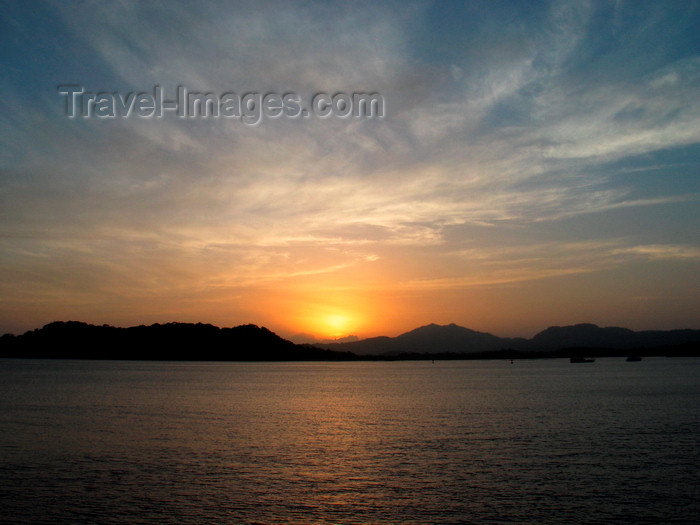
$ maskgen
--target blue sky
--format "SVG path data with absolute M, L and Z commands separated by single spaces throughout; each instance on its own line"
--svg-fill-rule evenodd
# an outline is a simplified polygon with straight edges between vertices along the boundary
M 121 325 L 175 321 L 203 321 L 225 326 L 254 322 L 293 338 L 394 335 L 422 324 L 452 322 L 501 335 L 531 335 L 549 325 L 588 322 L 641 329 L 697 327 L 700 291 L 699 187 L 700 147 L 700 2 L 113 2 L 3 2 L 0 33 L 3 73 L 0 83 L 0 332 L 20 332 L 57 319 Z M 255 127 L 227 119 L 66 118 L 57 85 L 77 84 L 92 92 L 150 92 L 156 84 L 172 94 L 178 85 L 209 92 L 296 92 L 305 100 L 319 92 L 380 92 L 387 105 L 384 119 L 267 119 Z

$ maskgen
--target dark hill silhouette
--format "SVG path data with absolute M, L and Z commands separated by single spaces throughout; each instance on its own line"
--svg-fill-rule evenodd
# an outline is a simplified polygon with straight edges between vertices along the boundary
M 521 338 L 511 339 L 498 337 L 489 333 L 475 331 L 455 324 L 443 325 L 429 324 L 400 335 L 394 338 L 382 337 L 361 340 L 356 342 L 319 344 L 317 346 L 338 351 L 348 351 L 361 355 L 398 355 L 408 353 L 432 354 L 489 352 L 509 348 L 516 348 L 524 349 L 527 345 L 527 341 Z
M 6 334 L 0 338 L 0 357 L 102 359 L 237 361 L 269 361 L 391 359 L 477 359 L 531 357 L 568 357 L 572 355 L 619 356 L 633 350 L 635 355 L 700 355 L 700 330 L 642 331 L 638 332 L 618 327 L 601 328 L 592 324 L 548 328 L 531 339 L 498 337 L 489 333 L 479 332 L 452 324 L 444 326 L 431 324 L 394 337 L 378 337 L 351 342 L 308 345 L 296 345 L 265 328 L 250 324 L 227 328 L 219 328 L 210 324 L 172 323 L 122 328 L 105 325 L 99 326 L 70 321 L 52 323 L 18 336 Z
M 227 328 L 221 328 L 208 324 L 171 323 L 119 328 L 107 325 L 98 326 L 80 322 L 70 321 L 66 322 L 54 322 L 16 337 L 5 335 L 0 340 L 0 355 L 6 357 L 160 360 L 225 360 L 248 361 L 329 360 L 352 359 L 356 356 L 326 350 L 307 345 L 297 345 L 280 337 L 266 328 L 250 324 Z
M 358 355 L 388 355 L 396 349 L 395 338 L 384 336 L 380 336 L 352 342 L 336 343 L 317 343 L 312 346 L 336 351 L 348 351 Z
M 689 342 L 700 342 L 700 330 L 641 331 L 637 332 L 625 328 L 615 327 L 600 328 L 594 324 L 577 324 L 577 325 L 561 327 L 557 326 L 548 328 L 533 337 L 532 342 L 534 347 L 545 349 L 557 349 L 569 347 L 608 348 L 621 349 L 644 348 L 650 348 L 662 346 L 674 346 Z
M 636 345 L 635 332 L 626 328 L 611 327 L 601 328 L 594 324 L 586 323 L 563 327 L 557 326 L 550 327 L 534 336 L 532 340 L 536 346 L 544 348 L 559 348 L 575 346 L 592 347 L 632 348 Z
M 502 339 L 491 334 L 476 331 L 453 324 L 442 326 L 435 324 L 431 324 L 413 330 L 396 337 L 397 343 L 407 351 L 418 352 L 431 352 L 454 351 L 460 352 L 496 350 L 502 347 L 503 343 Z
M 652 348 L 677 346 L 686 343 L 700 343 L 700 330 L 643 331 L 639 332 L 617 327 L 601 328 L 593 324 L 581 324 L 563 327 L 551 327 L 539 333 L 531 339 L 517 338 L 501 338 L 488 333 L 479 332 L 452 324 L 444 326 L 431 324 L 400 335 L 394 338 L 383 337 L 361 340 L 357 342 L 322 344 L 316 346 L 337 351 L 348 351 L 361 355 L 396 355 L 416 353 L 423 354 L 444 354 L 448 353 L 473 354 L 507 349 L 527 353 L 557 351 L 569 348 L 621 350 L 639 348 Z

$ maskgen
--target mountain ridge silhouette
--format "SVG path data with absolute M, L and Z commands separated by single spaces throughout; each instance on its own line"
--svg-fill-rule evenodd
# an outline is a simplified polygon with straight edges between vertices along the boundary
M 297 345 L 279 336 L 266 328 L 251 324 L 241 325 L 229 328 L 220 328 L 210 324 L 198 323 L 173 323 L 132 326 L 125 328 L 103 325 L 99 326 L 77 321 L 57 321 L 18 336 L 6 334 L 0 338 L 0 356 L 7 357 L 160 360 L 245 361 L 347 360 L 357 357 L 341 352 L 335 352 L 308 345 Z
M 634 331 L 626 328 L 614 327 L 599 327 L 591 322 L 565 326 L 550 326 L 529 339 L 523 338 L 502 338 L 486 332 L 480 332 L 454 324 L 442 325 L 432 323 L 393 337 L 383 337 L 360 340 L 355 342 L 316 344 L 325 349 L 350 351 L 359 355 L 397 355 L 403 353 L 420 353 L 437 354 L 449 352 L 466 353 L 491 352 L 506 349 L 531 352 L 560 350 L 568 348 L 588 348 L 627 349 L 675 346 L 687 343 L 700 343 L 700 330 L 687 329 Z
M 354 360 L 358 359 L 429 358 L 433 357 L 450 359 L 471 358 L 553 357 L 587 353 L 599 355 L 622 355 L 633 350 L 635 354 L 656 355 L 662 350 L 667 354 L 700 355 L 700 330 L 687 329 L 635 331 L 618 327 L 602 327 L 589 323 L 564 326 L 550 326 L 530 339 L 520 338 L 502 338 L 486 332 L 480 332 L 454 324 L 442 325 L 431 323 L 394 337 L 382 336 L 347 342 L 304 344 L 294 344 L 266 328 L 251 324 L 220 328 L 210 324 L 198 323 L 173 323 L 132 326 L 125 328 L 108 325 L 94 325 L 77 321 L 56 321 L 18 336 L 7 334 L 0 337 L 0 357 L 162 360 L 243 361 Z

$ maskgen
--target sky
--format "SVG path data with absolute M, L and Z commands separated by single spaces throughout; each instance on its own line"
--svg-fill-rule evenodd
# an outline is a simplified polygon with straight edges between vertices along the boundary
M 21 333 L 59 319 L 120 326 L 172 322 L 204 322 L 226 327 L 254 322 L 296 341 L 395 335 L 428 323 L 456 324 L 502 336 L 531 336 L 549 326 L 586 322 L 637 329 L 700 328 L 700 2 L 497 2 L 383 2 L 148 2 L 4 1 L 0 2 L 0 332 Z M 343 105 L 329 107 L 339 114 L 263 116 L 257 123 L 234 117 L 182 117 L 170 110 L 159 117 L 85 110 L 69 119 L 65 86 L 127 98 L 159 88 L 174 102 L 179 85 L 190 92 L 295 95 L 307 111 L 316 94 L 380 94 L 383 114 L 342 116 Z

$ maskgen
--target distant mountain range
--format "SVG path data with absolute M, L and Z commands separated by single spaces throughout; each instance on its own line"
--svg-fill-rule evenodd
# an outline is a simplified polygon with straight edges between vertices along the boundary
M 430 324 L 395 337 L 379 337 L 344 343 L 319 344 L 315 346 L 336 351 L 347 351 L 360 355 L 396 355 L 409 353 L 430 354 L 461 353 L 465 354 L 492 352 L 507 349 L 523 352 L 538 352 L 557 351 L 569 348 L 597 348 L 626 350 L 676 346 L 688 343 L 700 343 L 700 330 L 641 331 L 637 332 L 624 328 L 612 327 L 602 328 L 592 324 L 580 324 L 562 327 L 556 326 L 548 328 L 530 339 L 520 338 L 503 338 L 487 333 L 476 331 L 453 324 L 445 325 Z
M 0 338 L 0 357 L 163 360 L 244 361 L 271 361 L 446 358 L 453 359 L 540 357 L 564 357 L 572 355 L 624 355 L 628 353 L 643 355 L 700 355 L 700 330 L 638 331 L 615 327 L 603 328 L 590 324 L 548 328 L 530 339 L 518 338 L 503 338 L 451 324 L 445 326 L 430 324 L 395 337 L 378 337 L 349 342 L 308 344 L 298 345 L 282 338 L 265 328 L 250 324 L 229 328 L 219 328 L 210 324 L 172 323 L 120 328 L 107 325 L 96 326 L 80 322 L 69 321 L 52 323 L 18 336 L 7 334 Z
M 443 326 L 435 324 L 431 324 L 413 330 L 395 337 L 378 337 L 365 339 L 353 342 L 333 343 L 319 343 L 314 346 L 334 350 L 349 351 L 359 355 L 395 355 L 407 353 L 426 353 L 430 354 L 449 353 L 465 353 L 494 351 L 506 348 L 512 348 L 516 345 L 521 346 L 525 343 L 526 339 L 513 339 L 501 338 L 488 333 L 479 332 L 453 324 Z

